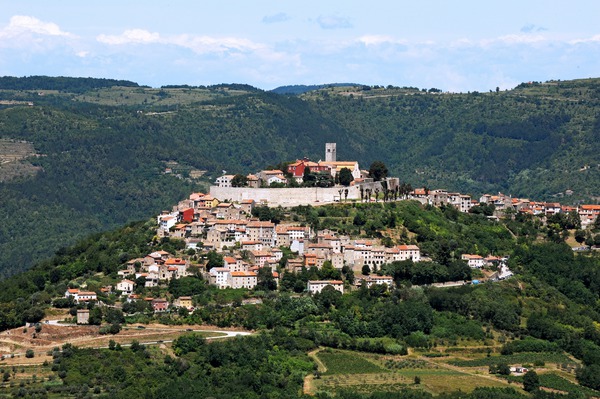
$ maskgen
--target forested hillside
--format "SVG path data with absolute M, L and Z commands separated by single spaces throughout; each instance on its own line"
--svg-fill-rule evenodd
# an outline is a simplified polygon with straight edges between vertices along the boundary
M 0 274 L 5 276 L 30 267 L 33 262 L 88 233 L 103 230 L 146 217 L 167 208 L 193 190 L 204 190 L 207 181 L 186 179 L 190 169 L 206 170 L 206 177 L 212 181 L 222 171 L 246 173 L 305 156 L 321 160 L 325 142 L 338 142 L 338 159 L 357 159 L 365 169 L 373 160 L 384 160 L 392 174 L 411 184 L 473 193 L 503 191 L 536 199 L 553 199 L 571 189 L 573 193 L 560 201 L 598 201 L 600 182 L 600 119 L 596 114 L 600 84 L 597 80 L 527 84 L 508 92 L 451 94 L 407 88 L 383 87 L 327 87 L 292 97 L 269 93 L 244 85 L 222 85 L 206 87 L 172 86 L 157 89 L 138 87 L 135 83 L 105 80 L 32 77 L 25 80 L 4 77 L 0 82 L 0 138 L 30 142 L 37 155 L 27 160 L 42 172 L 0 183 Z M 163 173 L 172 160 L 182 169 L 180 177 Z

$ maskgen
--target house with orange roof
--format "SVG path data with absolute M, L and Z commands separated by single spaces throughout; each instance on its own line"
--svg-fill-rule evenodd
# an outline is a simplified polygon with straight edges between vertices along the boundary
M 232 269 L 237 264 L 237 260 L 235 257 L 231 256 L 224 256 L 223 259 L 223 267 L 225 267 L 229 269 Z
M 197 209 L 208 208 L 214 208 L 221 202 L 216 198 L 215 198 L 210 195 L 205 195 L 197 200 L 196 203 L 197 203 L 196 207 Z
M 321 234 L 323 235 L 318 235 L 317 240 L 318 243 L 323 244 L 329 245 L 332 249 L 333 254 L 334 253 L 341 253 L 342 248 L 341 245 L 341 240 L 339 237 L 329 234 Z
M 358 179 L 361 178 L 361 172 L 357 161 L 325 161 L 319 163 L 330 168 L 330 172 L 332 177 L 334 177 L 339 174 L 341 170 L 345 168 L 349 169 L 354 179 Z
M 164 265 L 159 265 L 157 272 L 158 274 L 158 279 L 162 281 L 169 281 L 172 279 L 177 278 L 177 267 L 172 265 L 162 264 Z
M 189 266 L 189 260 L 181 258 L 170 258 L 165 261 L 165 266 L 167 266 L 169 271 L 175 272 L 176 278 L 186 277 L 188 274 L 187 270 Z
M 191 229 L 188 224 L 175 224 L 177 225 L 173 226 L 172 231 L 170 231 L 169 236 L 170 237 L 178 239 L 183 239 L 188 236 L 189 236 L 189 232 Z
M 331 165 L 328 165 L 323 162 L 313 162 L 306 158 L 304 158 L 288 165 L 287 170 L 293 177 L 298 183 L 302 183 L 305 170 L 308 167 L 311 173 L 327 172 L 331 173 Z
M 191 194 L 190 193 L 189 199 L 193 201 L 195 201 L 201 198 L 207 194 L 205 194 L 200 192 L 196 192 Z
M 409 193 L 409 198 L 414 199 L 424 199 L 428 198 L 429 191 L 425 188 L 415 188 L 414 190 Z
M 584 205 L 580 205 L 578 208 L 578 212 L 581 220 L 581 227 L 585 229 L 593 225 L 597 219 L 600 215 L 600 205 L 595 205 L 588 204 Z
M 263 249 L 263 245 L 261 241 L 255 240 L 245 240 L 241 241 L 241 248 L 242 250 L 251 251 L 260 251 Z
M 231 288 L 241 288 L 252 289 L 256 287 L 257 283 L 257 273 L 250 271 L 238 271 L 232 272 L 230 274 L 231 283 L 230 284 Z
M 239 209 L 232 203 L 226 202 L 222 202 L 217 205 L 213 212 L 217 219 L 239 219 L 241 215 L 240 209 Z
M 159 227 L 159 229 L 165 231 L 169 231 L 171 227 L 174 227 L 178 220 L 176 215 L 166 214 L 162 214 L 158 216 L 157 220 Z
M 481 268 L 484 266 L 485 262 L 484 258 L 482 256 L 474 254 L 462 254 L 460 259 L 467 261 L 468 266 L 472 268 Z
M 271 259 L 273 255 L 269 252 L 265 251 L 250 251 L 249 256 L 251 262 L 260 267 L 263 267 L 267 261 Z
M 253 209 L 255 205 L 255 201 L 252 199 L 245 199 L 240 202 L 240 211 L 246 214 L 247 215 L 251 215 Z
M 73 297 L 74 300 L 76 300 L 76 297 L 79 292 L 79 289 L 75 288 L 68 288 L 64 295 L 65 298 Z
M 279 247 L 283 246 L 288 248 L 294 241 L 308 239 L 310 236 L 310 227 L 306 226 L 284 225 L 278 224 L 275 229 L 276 235 L 276 246 Z
M 386 248 L 385 253 L 386 263 L 390 263 L 396 261 L 402 261 L 410 259 L 414 262 L 420 262 L 421 258 L 420 249 L 417 245 L 398 245 L 391 248 Z
M 193 306 L 192 297 L 190 296 L 181 296 L 173 301 L 173 305 L 176 307 L 181 307 L 185 308 L 189 310 L 193 310 Z
M 305 263 L 304 259 L 300 258 L 292 258 L 287 260 L 286 266 L 286 270 L 292 272 L 300 272 L 305 265 Z
M 81 302 L 95 301 L 97 300 L 97 296 L 96 292 L 90 291 L 82 291 L 78 289 L 74 288 L 72 289 L 68 289 L 65 293 L 65 298 L 69 298 L 69 297 L 73 298 L 73 301 L 78 303 Z
M 311 254 L 305 253 L 304 256 L 304 266 L 308 269 L 312 267 L 319 267 L 319 259 L 317 254 Z M 321 258 L 322 262 L 321 261 L 321 266 L 322 264 L 325 260 L 324 258 Z
M 260 180 L 256 175 L 250 174 L 246 176 L 247 178 L 247 184 L 249 188 L 259 188 L 260 186 Z
M 169 306 L 169 302 L 165 299 L 161 298 L 156 298 L 151 300 L 151 304 L 154 311 L 155 312 L 163 312 L 167 310 Z
M 562 209 L 562 207 L 560 203 L 544 203 L 544 212 L 546 216 L 551 216 L 558 213 L 561 213 Z

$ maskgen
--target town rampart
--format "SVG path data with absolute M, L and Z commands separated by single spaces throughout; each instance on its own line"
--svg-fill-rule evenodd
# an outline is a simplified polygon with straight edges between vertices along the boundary
M 278 206 L 289 207 L 301 205 L 317 205 L 323 203 L 328 203 L 342 201 L 346 199 L 345 190 L 348 189 L 347 200 L 360 200 L 360 192 L 358 186 L 342 187 L 320 188 L 259 188 L 237 187 L 226 187 L 210 186 L 210 195 L 223 201 L 235 201 L 240 202 L 244 200 L 252 199 L 256 202 L 266 201 L 269 206 Z

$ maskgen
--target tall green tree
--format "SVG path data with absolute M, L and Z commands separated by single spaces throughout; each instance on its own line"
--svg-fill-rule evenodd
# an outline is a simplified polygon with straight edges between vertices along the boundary
M 523 380 L 523 389 L 528 392 L 532 392 L 538 390 L 540 385 L 540 382 L 538 374 L 535 371 L 531 370 L 524 375 Z
M 369 176 L 375 180 L 373 181 L 380 181 L 388 176 L 388 170 L 385 164 L 381 161 L 375 161 L 370 165 L 369 172 Z
M 350 184 L 354 179 L 353 175 L 352 177 L 352 172 L 347 168 L 342 168 L 339 173 L 338 180 L 339 178 L 339 183 L 344 186 L 349 186 Z
M 233 178 L 231 182 L 232 187 L 243 187 L 247 186 L 248 182 L 248 181 L 247 177 L 241 174 L 236 174 Z
M 275 281 L 271 267 L 265 266 L 258 270 L 256 290 L 269 291 L 273 291 L 277 289 L 277 282 Z

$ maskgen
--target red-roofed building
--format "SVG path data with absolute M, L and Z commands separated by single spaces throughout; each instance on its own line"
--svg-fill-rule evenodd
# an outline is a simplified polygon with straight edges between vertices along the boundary
M 169 302 L 165 299 L 157 298 L 151 300 L 151 304 L 153 308 L 154 312 L 163 312 L 167 310 L 169 306 Z
M 231 284 L 231 288 L 242 288 L 253 289 L 257 284 L 257 273 L 249 271 L 243 272 L 245 271 L 240 271 L 236 272 L 231 272 L 230 274 Z
M 600 205 L 579 205 L 578 212 L 580 216 L 582 228 L 587 228 L 595 223 L 596 219 L 600 216 Z
M 331 166 L 326 164 L 322 163 L 313 162 L 305 158 L 305 159 L 297 161 L 293 163 L 288 165 L 287 171 L 292 174 L 293 178 L 300 183 L 303 181 L 303 176 L 306 168 L 308 167 L 311 173 L 324 172 L 331 172 Z

